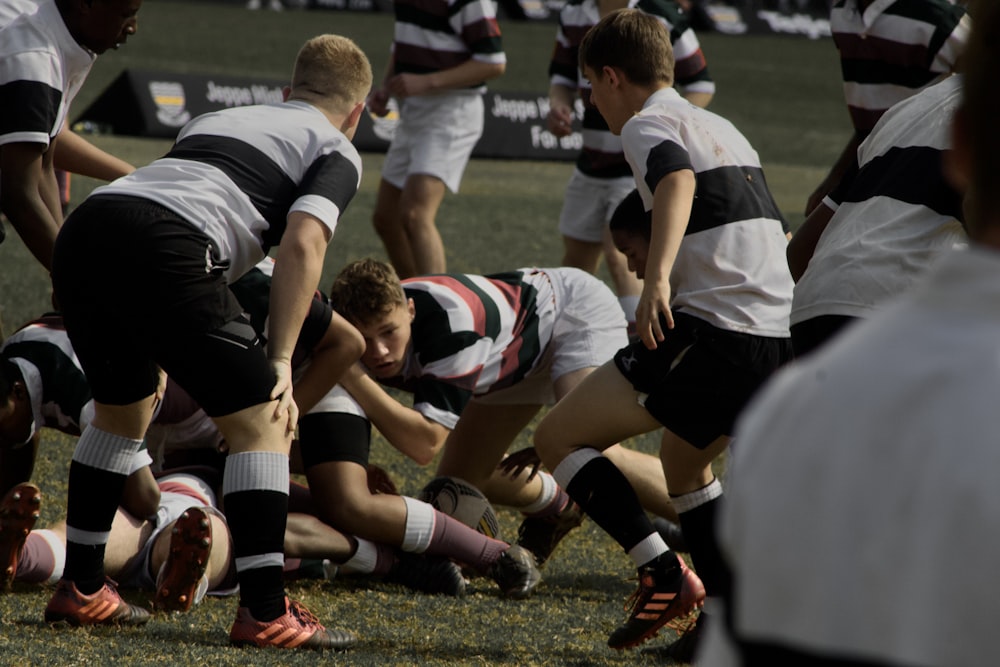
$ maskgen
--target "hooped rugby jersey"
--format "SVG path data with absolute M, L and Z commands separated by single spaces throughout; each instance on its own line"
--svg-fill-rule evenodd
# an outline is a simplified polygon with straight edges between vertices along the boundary
M 551 339 L 556 315 L 555 291 L 544 270 L 522 269 L 517 271 L 486 276 L 459 274 L 444 274 L 403 280 L 405 295 L 414 301 L 416 316 L 413 322 L 411 342 L 402 376 L 380 382 L 414 393 L 413 407 L 426 417 L 453 429 L 464 407 L 472 397 L 511 386 L 526 376 L 536 365 Z
M 0 348 L 0 358 L 16 365 L 23 377 L 30 400 L 33 418 L 32 435 L 43 427 L 52 428 L 77 437 L 93 417 L 94 411 L 89 385 L 67 335 L 60 315 L 45 315 L 25 325 L 4 340 Z
M 505 64 L 507 59 L 502 47 L 501 31 L 496 18 L 495 4 L 490 0 L 394 0 L 395 19 L 394 38 L 392 47 L 393 73 L 406 73 L 424 74 L 453 68 L 471 59 L 490 64 Z M 469 88 L 485 91 L 485 83 L 476 83 Z
M 840 55 L 846 102 L 856 131 L 867 135 L 886 109 L 953 72 L 968 39 L 971 21 L 964 7 L 952 0 L 875 0 L 862 11 L 858 0 L 838 0 L 831 9 L 830 30 Z
M 951 148 L 951 121 L 962 100 L 962 76 L 955 75 L 895 105 L 883 116 L 858 151 L 859 170 L 851 181 L 842 183 L 823 203 L 835 212 L 819 240 L 804 274 L 796 284 L 790 321 L 793 325 L 823 315 L 866 317 L 908 289 L 943 253 L 967 242 L 963 226 L 962 198 L 942 175 L 943 154 Z
M 70 104 L 82 86 L 96 58 L 95 54 L 80 46 L 70 34 L 53 0 L 42 0 L 36 10 L 19 13 L 8 25 L 0 27 L 0 109 L 0 145 L 11 143 L 39 143 L 47 146 L 66 124 Z
M 653 193 L 663 177 L 683 169 L 694 171 L 696 190 L 688 224 L 670 275 L 672 306 L 722 329 L 769 337 L 788 337 L 793 283 L 785 256 L 787 244 L 780 211 L 768 189 L 757 153 L 741 133 L 726 119 L 684 101 L 676 90 L 667 87 L 651 95 L 641 111 L 627 121 L 622 131 L 623 146 L 646 210 L 653 209 Z
M 345 135 L 333 127 L 325 115 L 310 104 L 298 100 L 281 103 L 230 108 L 196 117 L 182 129 L 172 149 L 163 157 L 110 184 L 94 189 L 92 196 L 110 194 L 140 197 L 163 205 L 208 235 L 218 246 L 222 261 L 229 264 L 224 274 L 231 283 L 264 258 L 271 247 L 279 244 L 291 212 L 303 212 L 316 218 L 333 233 L 341 215 L 360 186 L 362 166 L 358 152 Z
M 632 175 L 623 155 L 620 138 L 611 133 L 606 122 L 590 100 L 590 83 L 584 78 L 579 66 L 579 48 L 584 36 L 601 19 L 596 0 L 571 0 L 561 9 L 555 45 L 549 68 L 550 83 L 579 91 L 584 107 L 582 122 L 583 148 L 576 165 L 581 172 L 591 177 L 610 178 Z M 706 61 L 696 34 L 690 27 L 688 18 L 673 0 L 630 0 L 629 7 L 638 9 L 659 19 L 669 31 L 675 59 L 674 74 L 676 84 L 685 92 L 715 93 L 715 84 L 709 74 Z

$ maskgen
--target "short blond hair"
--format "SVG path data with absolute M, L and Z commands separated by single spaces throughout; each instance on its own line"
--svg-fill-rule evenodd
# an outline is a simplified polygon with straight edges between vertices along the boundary
M 384 262 L 371 258 L 365 258 L 353 262 L 344 267 L 334 280 L 330 292 L 331 305 L 337 312 L 354 325 L 366 325 L 387 315 L 397 307 L 408 302 L 398 275 L 392 266 Z
M 323 34 L 308 40 L 299 50 L 293 71 L 290 98 L 302 100 L 324 106 L 335 113 L 347 113 L 358 103 L 364 101 L 371 88 L 373 77 L 371 65 L 366 55 L 353 40 L 339 35 Z

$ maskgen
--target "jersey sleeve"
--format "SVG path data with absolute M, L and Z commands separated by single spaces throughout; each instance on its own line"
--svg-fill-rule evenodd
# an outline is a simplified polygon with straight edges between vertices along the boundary
M 575 90 L 578 86 L 578 69 L 579 39 L 575 39 L 575 31 L 565 23 L 563 15 L 561 14 L 548 70 L 551 84 L 564 86 Z
M 693 170 L 691 158 L 679 133 L 672 127 L 639 115 L 629 120 L 624 126 L 621 134 L 623 147 L 627 159 L 632 166 L 637 184 L 641 184 L 640 193 L 647 195 L 650 201 L 660 181 L 668 174 L 685 169 Z
M 360 159 L 342 152 L 333 152 L 320 157 L 311 164 L 299 187 L 298 195 L 288 212 L 302 212 L 312 216 L 321 221 L 329 230 L 332 236 L 342 214 L 359 189 L 361 180 L 361 172 Z
M 472 58 L 478 61 L 494 64 L 506 64 L 506 56 L 503 50 L 501 32 L 496 16 L 495 6 L 491 0 L 458 0 L 453 3 L 449 21 L 452 28 L 467 46 Z
M 417 379 L 413 387 L 414 391 L 413 404 L 414 409 L 428 419 L 441 424 L 450 430 L 454 429 L 462 412 L 472 397 L 472 392 L 467 389 L 442 381 L 430 376 L 424 376 Z
M 49 53 L 33 51 L 5 56 L 0 62 L 0 145 L 11 143 L 39 143 L 47 146 L 58 130 L 59 115 L 63 94 L 57 82 L 57 75 L 62 69 Z

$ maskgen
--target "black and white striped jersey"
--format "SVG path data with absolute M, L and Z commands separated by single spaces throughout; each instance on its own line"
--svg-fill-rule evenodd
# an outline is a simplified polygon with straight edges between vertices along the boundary
M 229 264 L 225 277 L 232 282 L 248 271 L 273 247 L 279 244 L 290 212 L 300 211 L 315 217 L 333 233 L 340 217 L 360 185 L 362 166 L 359 154 L 348 138 L 331 124 L 322 111 L 300 100 L 281 103 L 230 108 L 195 118 L 182 129 L 172 149 L 165 156 L 108 185 L 95 189 L 92 195 L 111 194 L 141 197 L 165 206 L 204 232 L 217 244 L 223 261 Z
M 769 337 L 787 337 L 793 283 L 785 257 L 787 243 L 780 212 L 767 186 L 758 156 L 744 136 L 726 119 L 686 102 L 673 88 L 664 88 L 651 95 L 641 111 L 626 122 L 621 133 L 624 150 L 646 210 L 652 210 L 654 189 L 666 175 L 679 170 L 693 170 L 697 182 L 689 223 L 671 272 L 672 308 L 686 312 L 723 329 Z

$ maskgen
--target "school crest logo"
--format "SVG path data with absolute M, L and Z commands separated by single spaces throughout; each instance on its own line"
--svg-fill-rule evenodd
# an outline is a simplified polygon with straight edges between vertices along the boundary
M 191 118 L 191 114 L 186 108 L 186 100 L 184 88 L 180 82 L 160 81 L 151 81 L 148 86 L 151 97 L 156 107 L 156 117 L 159 122 L 168 127 L 183 127 Z

